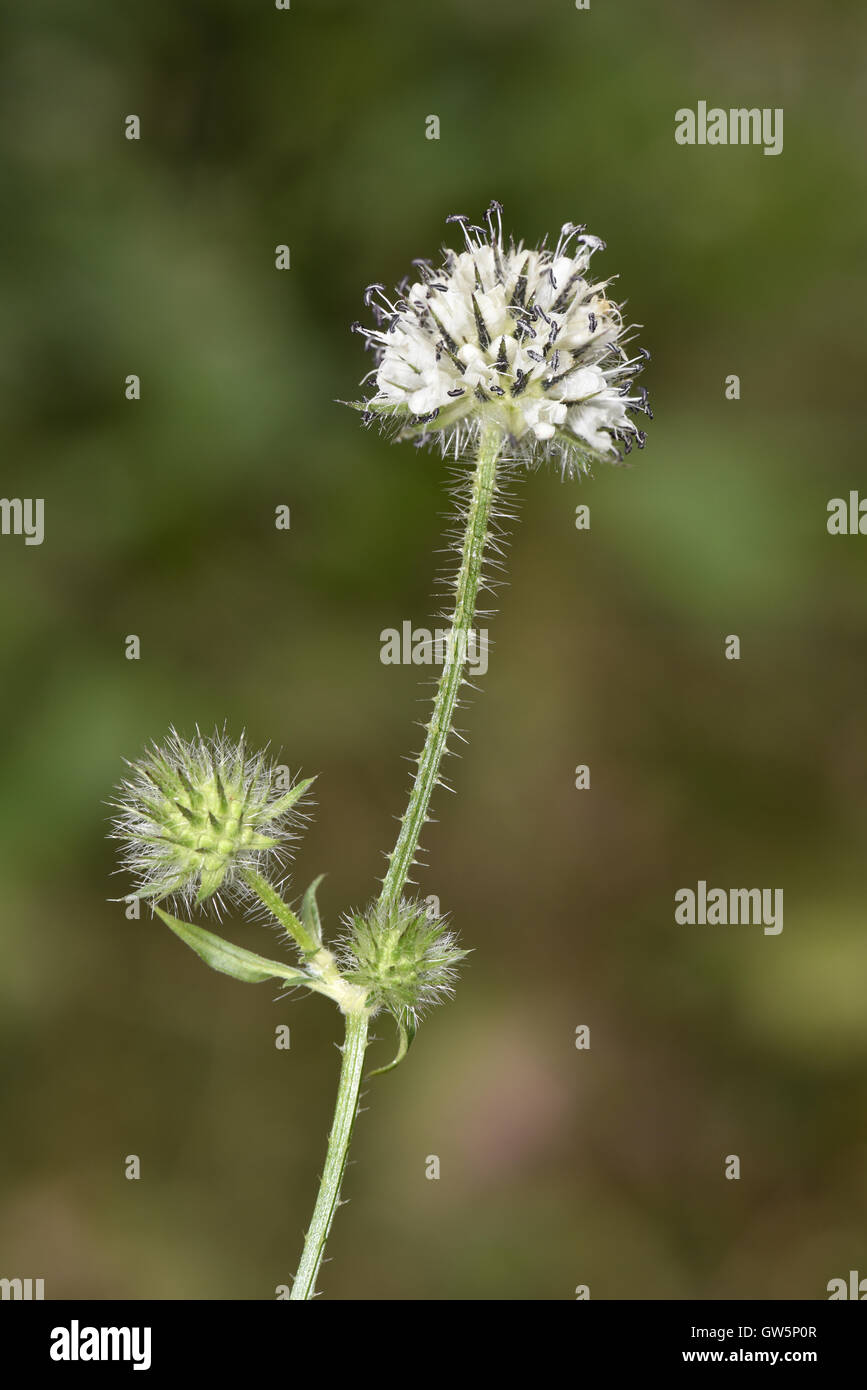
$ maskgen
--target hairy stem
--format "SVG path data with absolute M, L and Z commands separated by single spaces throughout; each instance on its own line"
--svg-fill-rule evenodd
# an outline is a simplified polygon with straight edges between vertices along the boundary
M 417 853 L 419 840 L 452 726 L 466 663 L 468 639 L 474 618 L 496 486 L 498 461 L 503 441 L 501 429 L 487 426 L 481 434 L 471 487 L 459 567 L 455 583 L 455 601 L 451 621 L 451 630 L 432 712 L 406 812 L 382 888 L 379 903 L 389 909 L 399 902 Z M 357 1107 L 368 1032 L 369 1013 L 361 990 L 361 999 L 349 998 L 341 1004 L 346 1015 L 346 1034 L 336 1108 L 318 1197 L 291 1293 L 292 1300 L 312 1299 L 325 1247 L 339 1199 Z M 285 914 L 293 916 L 281 901 L 271 902 L 261 883 L 251 884 L 304 950 L 310 950 L 297 930 L 304 927 L 295 918 L 291 924 Z M 322 947 L 311 959 L 312 966 L 327 953 Z M 358 987 L 344 982 L 347 991 Z
M 305 956 L 313 956 L 320 948 L 321 943 L 317 941 L 268 881 L 254 869 L 246 869 L 243 875 L 246 882 L 263 904 L 289 933 Z
M 313 1215 L 306 1236 L 302 1256 L 290 1295 L 291 1300 L 312 1300 L 327 1240 L 339 1200 L 358 1103 L 364 1059 L 367 1043 L 369 1015 L 365 1009 L 346 1014 L 346 1032 L 334 1119 L 329 1137 L 327 1154 Z
M 321 944 L 283 900 L 271 883 L 255 870 L 249 869 L 244 872 L 245 881 L 265 906 L 293 938 L 303 954 L 306 973 L 317 981 L 310 986 L 331 997 L 345 1014 L 363 1009 L 366 1004 L 366 990 L 348 981 L 340 971 L 333 953 Z
M 426 740 L 419 758 L 408 805 L 384 880 L 379 902 L 384 908 L 393 908 L 399 902 L 416 856 L 432 793 L 438 779 L 440 766 L 451 731 L 466 662 L 468 640 L 474 617 L 496 485 L 497 464 L 504 436 L 497 426 L 486 426 L 481 433 L 464 533 L 460 565 L 455 583 L 455 602 L 451 620 L 451 628 L 431 718 L 426 727 Z

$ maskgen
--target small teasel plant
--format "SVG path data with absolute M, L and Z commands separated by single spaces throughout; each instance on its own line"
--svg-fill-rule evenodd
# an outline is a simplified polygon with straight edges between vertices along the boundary
M 291 1293 L 292 1300 L 312 1299 L 343 1183 L 364 1069 L 371 1019 L 384 1012 L 395 1020 L 398 1047 L 393 1061 L 370 1076 L 390 1070 L 403 1060 L 426 1010 L 452 995 L 458 966 L 465 955 L 445 919 L 412 894 L 410 877 L 454 726 L 467 671 L 469 640 L 481 590 L 496 586 L 491 571 L 502 567 L 503 547 L 499 525 L 506 485 L 518 469 L 552 461 L 568 479 L 589 473 L 596 462 L 619 462 L 646 438 L 633 417 L 651 414 L 645 389 L 635 384 L 648 353 L 627 348 L 634 336 L 607 291 L 612 280 L 593 281 L 589 262 L 605 244 L 580 226 L 565 223 L 553 250 L 504 240 L 500 204 L 492 201 L 482 228 L 457 215 L 464 248 L 444 248 L 438 263 L 420 260 L 391 297 L 378 283 L 364 293 L 373 324 L 353 324 L 375 356 L 367 397 L 353 404 L 365 425 L 378 425 L 393 439 L 438 447 L 458 471 L 456 547 L 459 561 L 449 579 L 452 601 L 443 619 L 451 625 L 423 746 L 415 761 L 409 797 L 378 897 L 364 910 L 347 912 L 334 944 L 327 945 L 317 901 L 318 877 L 303 894 L 296 910 L 285 898 L 286 864 L 305 811 L 312 777 L 284 786 L 274 760 L 219 731 L 187 740 L 173 730 L 132 765 L 115 798 L 113 833 L 122 843 L 122 868 L 161 920 L 211 967 L 247 984 L 274 980 L 329 997 L 344 1015 L 345 1032 L 336 1105 L 317 1197 Z M 174 914 L 200 908 L 222 915 L 230 906 L 264 911 L 296 947 L 295 963 L 264 958 Z

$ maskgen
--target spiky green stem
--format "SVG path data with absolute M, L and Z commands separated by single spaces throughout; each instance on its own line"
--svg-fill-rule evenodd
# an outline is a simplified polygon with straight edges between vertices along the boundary
M 334 1119 L 329 1137 L 327 1154 L 313 1215 L 306 1236 L 302 1256 L 290 1295 L 291 1300 L 308 1300 L 314 1298 L 317 1279 L 327 1240 L 338 1204 L 356 1115 L 368 1034 L 369 1013 L 364 1009 L 346 1015 L 346 1032 Z
M 283 900 L 270 882 L 254 869 L 245 869 L 243 876 L 245 881 L 263 904 L 289 933 L 305 956 L 313 956 L 319 949 L 321 944 L 308 930 L 288 905 Z
M 475 613 L 497 479 L 497 467 L 504 436 L 499 428 L 488 426 L 482 431 L 472 481 L 451 621 L 451 631 L 433 708 L 406 811 L 379 898 L 380 907 L 394 907 L 399 902 L 417 851 L 419 840 L 452 726 L 466 662 L 467 644 Z M 364 1006 L 345 1006 L 346 1033 L 336 1107 L 317 1199 L 291 1295 L 293 1301 L 313 1298 L 325 1247 L 339 1199 L 358 1102 L 370 1014 Z
M 451 731 L 466 662 L 468 640 L 474 617 L 496 486 L 497 466 L 504 437 L 500 427 L 489 425 L 483 429 L 480 439 L 465 526 L 460 565 L 455 583 L 455 603 L 451 619 L 451 629 L 430 721 L 426 727 L 426 740 L 419 758 L 408 805 L 384 880 L 379 902 L 384 908 L 393 908 L 399 902 L 416 856 L 432 793 L 438 779 L 440 766 Z

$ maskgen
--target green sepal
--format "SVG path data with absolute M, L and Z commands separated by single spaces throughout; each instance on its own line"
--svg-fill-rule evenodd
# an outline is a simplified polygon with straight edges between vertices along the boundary
M 316 896 L 317 891 L 325 875 L 321 874 L 314 879 L 305 892 L 299 913 L 301 921 L 318 945 L 322 945 L 322 926 Z
M 414 1015 L 405 1011 L 400 1015 L 394 1015 L 398 1034 L 398 1049 L 396 1055 L 390 1063 L 369 1073 L 370 1077 L 387 1073 L 399 1065 L 406 1055 L 416 1035 L 418 1025 Z
M 276 978 L 285 980 L 291 984 L 305 985 L 318 990 L 320 986 L 303 971 L 280 962 L 271 960 L 237 946 L 200 927 L 185 923 L 156 906 L 155 911 L 167 926 L 211 968 L 243 982 L 256 983 Z
M 315 775 L 299 782 L 294 786 L 281 798 L 276 802 L 267 806 L 268 819 L 283 814 L 294 805 L 297 800 L 304 794 L 316 779 Z
M 224 880 L 226 872 L 226 865 L 221 862 L 214 866 L 206 865 L 202 868 L 200 878 L 200 887 L 196 897 L 196 904 L 201 905 L 219 889 Z
M 363 413 L 371 413 L 377 415 L 389 415 L 399 412 L 410 413 L 405 403 L 401 402 L 379 404 L 375 405 L 368 401 L 341 401 L 337 402 Z

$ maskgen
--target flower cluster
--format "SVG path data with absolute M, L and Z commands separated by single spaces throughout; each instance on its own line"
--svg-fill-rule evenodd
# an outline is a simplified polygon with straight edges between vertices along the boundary
M 341 964 L 348 979 L 366 989 L 371 1010 L 387 1009 L 398 1021 L 415 1026 L 425 1011 L 453 994 L 457 965 L 468 953 L 457 947 L 455 934 L 448 930 L 444 919 L 430 915 L 425 903 L 403 900 L 391 910 L 377 904 L 365 914 L 354 913 L 347 920 L 348 931 L 342 943 Z
M 605 243 L 579 226 L 564 224 L 555 249 L 528 249 L 521 243 L 504 245 L 500 205 L 494 201 L 487 212 L 487 230 L 458 215 L 447 220 L 460 223 L 466 246 L 460 253 L 444 247 L 442 266 L 416 260 L 417 280 L 404 279 L 392 300 L 380 284 L 369 286 L 364 298 L 377 320 L 375 330 L 354 323 L 376 355 L 373 393 L 359 406 L 367 423 L 375 420 L 401 438 L 440 443 L 444 451 L 464 452 L 484 423 L 495 423 L 510 441 L 515 457 L 531 464 L 553 455 L 568 476 L 588 469 L 595 460 L 616 460 L 646 439 L 631 417 L 636 411 L 651 415 L 644 388 L 635 388 L 634 379 L 648 355 L 643 349 L 629 357 L 620 308 L 607 297 L 608 281 L 593 282 L 589 275 L 590 258 Z
M 287 789 L 276 789 L 276 768 L 263 753 L 248 757 L 243 738 L 237 744 L 219 733 L 186 741 L 173 729 L 164 745 L 154 744 L 138 762 L 129 764 L 132 776 L 121 784 L 114 804 L 113 834 L 124 843 L 123 867 L 132 874 L 137 897 L 158 900 L 175 897 L 200 904 L 220 891 L 244 895 L 244 872 L 258 871 L 271 861 L 283 862 L 297 816 L 297 803 L 313 778 Z

